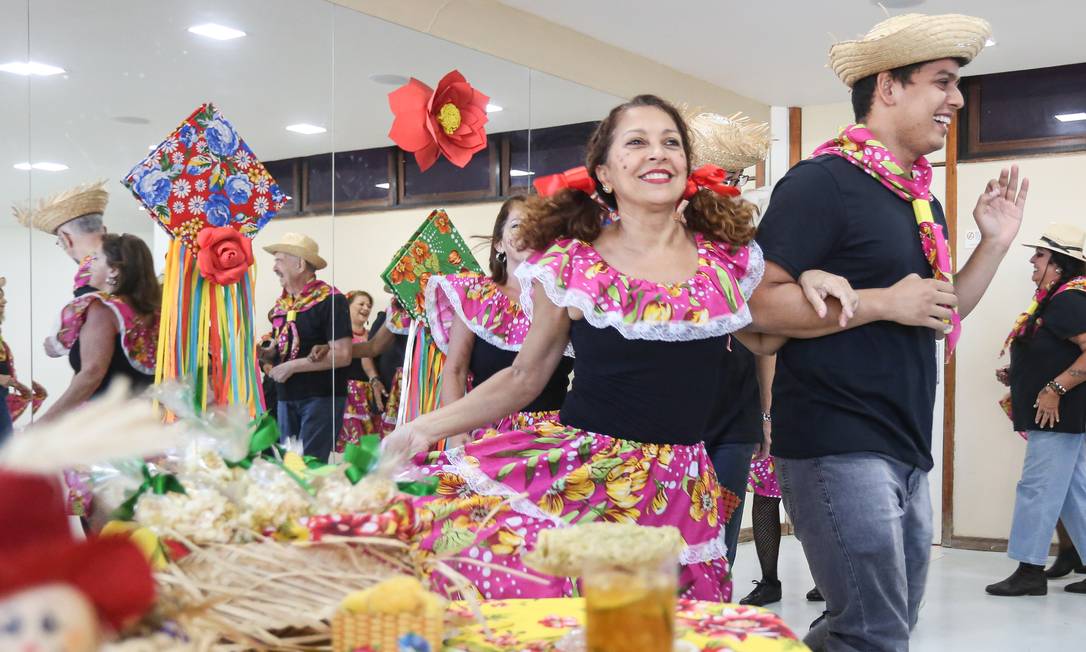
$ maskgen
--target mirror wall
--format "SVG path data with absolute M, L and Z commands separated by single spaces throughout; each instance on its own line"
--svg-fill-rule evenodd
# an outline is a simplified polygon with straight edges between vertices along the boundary
M 63 69 L 54 75 L 1 72 L 0 191 L 7 204 L 28 206 L 79 184 L 105 179 L 110 198 L 103 219 L 108 232 L 133 234 L 148 243 L 160 273 L 169 239 L 119 181 L 201 103 L 212 101 L 282 185 L 292 201 L 253 240 L 257 266 L 255 294 L 257 334 L 271 330 L 266 315 L 281 290 L 271 256 L 261 249 L 289 232 L 302 233 L 316 241 L 329 265 L 317 275 L 343 292 L 365 290 L 376 298 L 374 315 L 389 303 L 378 274 L 433 208 L 445 208 L 464 237 L 489 234 L 501 202 L 511 194 L 526 191 L 533 175 L 550 173 L 578 164 L 588 124 L 602 118 L 618 98 L 320 0 L 245 0 L 174 3 L 116 0 L 105 3 L 74 3 L 61 0 L 0 0 L 0 64 L 33 62 Z M 0 276 L 6 276 L 6 319 L 2 327 L 24 385 L 36 381 L 50 393 L 39 417 L 69 388 L 74 373 L 67 357 L 49 357 L 42 346 L 46 337 L 56 333 L 61 309 L 71 300 L 77 264 L 52 235 L 24 228 L 9 216 L 0 220 Z M 412 75 L 432 87 L 453 68 L 492 100 L 487 129 L 490 145 L 461 170 L 442 160 L 422 173 L 411 155 L 399 153 L 388 136 L 393 119 L 386 96 Z M 210 23 L 244 31 L 243 37 L 221 40 L 190 32 L 191 27 Z M 297 133 L 285 127 L 302 124 L 320 127 L 319 133 Z M 480 243 L 477 256 L 485 267 L 487 246 Z M 352 325 L 342 322 L 335 330 L 349 336 Z M 173 197 L 174 209 L 192 210 Z M 16 425 L 29 424 L 29 412 Z

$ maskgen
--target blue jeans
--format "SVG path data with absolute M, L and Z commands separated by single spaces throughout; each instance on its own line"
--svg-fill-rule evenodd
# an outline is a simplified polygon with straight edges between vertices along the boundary
M 708 451 L 720 485 L 738 496 L 740 502 L 733 513 L 730 520 L 725 524 L 725 536 L 727 548 L 727 557 L 730 568 L 734 563 L 745 503 L 746 490 L 752 457 L 758 444 L 752 443 L 731 443 L 723 442 L 715 445 Z
M 285 401 L 280 399 L 277 408 L 277 419 L 282 441 L 294 436 L 302 440 L 305 455 L 310 455 L 324 461 L 329 459 L 336 437 L 341 430 L 346 402 L 346 397 L 323 396 L 305 399 Z
M 1061 519 L 1077 550 L 1086 552 L 1086 434 L 1030 431 L 1021 479 L 1017 485 L 1015 505 L 1008 547 L 1008 556 L 1020 562 L 1043 565 L 1047 562 L 1050 544 L 1057 520 Z
M 13 424 L 7 401 L 8 391 L 5 387 L 0 393 L 0 445 L 3 444 L 13 431 Z
M 925 586 L 932 539 L 932 512 L 926 471 L 874 453 L 854 453 L 806 459 L 776 459 L 776 468 L 785 506 L 791 517 L 816 584 L 826 599 L 827 617 L 806 635 L 805 643 L 815 651 L 840 652 L 906 652 Z

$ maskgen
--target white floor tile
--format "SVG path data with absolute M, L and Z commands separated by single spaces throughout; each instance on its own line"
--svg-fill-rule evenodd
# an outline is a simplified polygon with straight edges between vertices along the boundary
M 1017 565 L 1002 553 L 968 551 L 934 547 L 925 599 L 918 624 L 912 636 L 911 652 L 984 651 L 1046 652 L 1060 650 L 1086 651 L 1086 595 L 1066 593 L 1063 588 L 1066 584 L 1086 578 L 1083 574 L 1049 582 L 1049 595 L 1042 597 L 1001 598 L 987 595 L 983 587 L 1006 578 Z M 767 606 L 780 615 L 800 638 L 805 634 L 811 621 L 820 615 L 824 603 L 807 603 L 805 593 L 814 586 L 800 546 L 795 537 L 787 536 L 782 541 L 779 571 L 784 594 L 782 602 Z M 735 585 L 733 600 L 738 601 L 753 588 L 752 581 L 761 577 L 753 542 L 739 545 L 734 573 Z

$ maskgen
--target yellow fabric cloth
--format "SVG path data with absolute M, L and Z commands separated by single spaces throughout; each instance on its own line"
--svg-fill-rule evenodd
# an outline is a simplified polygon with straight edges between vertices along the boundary
M 451 608 L 466 622 L 446 641 L 445 652 L 495 652 L 518 651 L 547 652 L 555 649 L 554 644 L 575 629 L 583 626 L 585 615 L 584 598 L 560 598 L 556 599 L 507 600 L 483 601 L 481 610 L 491 631 L 489 638 L 482 626 L 473 622 L 471 612 L 465 603 L 457 603 Z M 807 649 L 775 613 L 760 608 L 729 604 L 679 600 L 675 631 L 682 642 L 674 649 L 704 652 L 800 652 Z

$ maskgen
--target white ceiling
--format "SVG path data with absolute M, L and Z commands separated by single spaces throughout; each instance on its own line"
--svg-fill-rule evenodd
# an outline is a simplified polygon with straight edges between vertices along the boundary
M 1086 62 L 1086 38 L 1082 38 L 1086 15 L 1086 3 L 1069 0 L 1032 0 L 1026 3 L 985 0 L 674 0 L 663 3 L 634 0 L 501 0 L 507 4 L 757 100 L 777 106 L 798 106 L 847 101 L 847 91 L 826 65 L 828 50 L 833 41 L 860 37 L 887 14 L 877 5 L 880 1 L 892 13 L 963 13 L 983 17 L 991 23 L 997 46 L 987 49 L 964 71 L 972 75 Z
M 187 0 L 181 3 L 164 0 L 0 0 L 0 62 L 32 60 L 64 67 L 66 75 L 27 78 L 0 72 L 0 206 L 25 202 L 95 178 L 109 178 L 113 195 L 106 222 L 116 231 L 146 226 L 148 220 L 118 181 L 200 103 L 213 100 L 257 154 L 263 160 L 390 145 L 387 134 L 393 118 L 386 97 L 393 87 L 369 81 L 369 75 L 385 73 L 416 77 L 433 86 L 454 67 L 505 111 L 490 114 L 489 133 L 599 119 L 617 100 L 612 96 L 319 0 Z M 245 38 L 222 43 L 187 33 L 189 25 L 213 21 L 247 31 Z M 57 173 L 16 171 L 11 165 L 23 161 L 63 162 L 71 169 Z M 328 127 L 326 134 L 307 136 L 286 132 L 283 127 L 301 121 Z M 124 124 L 115 118 L 128 116 L 146 120 L 146 124 Z M 12 226 L 10 217 L 0 216 L 1 225 Z

